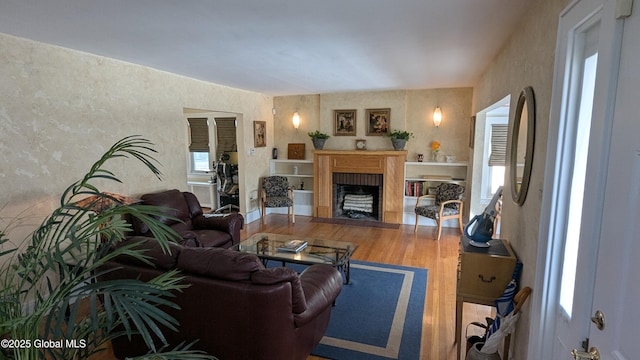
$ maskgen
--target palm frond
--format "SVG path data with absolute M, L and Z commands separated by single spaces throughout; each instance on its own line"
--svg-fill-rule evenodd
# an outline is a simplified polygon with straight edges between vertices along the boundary
M 43 338 L 58 339 L 71 338 L 88 340 L 87 350 L 61 353 L 51 350 L 48 354 L 57 354 L 64 358 L 79 358 L 96 351 L 103 344 L 116 336 L 140 334 L 152 352 L 158 352 L 153 337 L 164 340 L 161 328 L 176 329 L 179 323 L 161 308 L 176 308 L 171 300 L 175 293 L 184 288 L 178 271 L 170 271 L 148 282 L 131 279 L 115 281 L 100 281 L 100 266 L 116 256 L 124 254 L 148 262 L 146 252 L 126 243 L 113 249 L 114 245 L 124 240 L 131 225 L 121 218 L 134 217 L 147 226 L 165 251 L 169 251 L 169 243 L 179 237 L 171 228 L 157 220 L 163 214 L 163 209 L 151 206 L 122 204 L 106 193 L 102 193 L 95 184 L 95 180 L 121 182 L 119 178 L 105 166 L 110 159 L 127 158 L 138 160 L 160 180 L 161 175 L 152 142 L 135 134 L 119 140 L 98 160 L 82 178 L 69 186 L 62 194 L 59 205 L 38 227 L 19 250 L 3 248 L 9 243 L 6 230 L 0 232 L 0 256 L 6 260 L 0 269 L 0 332 L 16 339 L 32 339 Z M 111 199 L 114 205 L 95 213 L 89 206 L 80 206 L 78 201 L 92 196 Z M 41 351 L 14 349 L 12 356 L 23 359 L 35 359 L 41 356 Z M 198 354 L 185 348 L 184 355 L 178 350 L 170 350 L 168 359 L 177 354 L 182 358 L 202 359 L 211 357 L 192 357 Z M 89 315 L 81 317 L 80 301 L 89 302 Z M 24 304 L 29 304 L 29 311 L 23 311 Z

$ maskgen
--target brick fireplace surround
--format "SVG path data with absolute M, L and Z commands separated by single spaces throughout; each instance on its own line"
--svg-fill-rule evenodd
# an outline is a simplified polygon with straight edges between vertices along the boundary
M 330 150 L 315 150 L 314 155 L 314 217 L 333 218 L 333 173 L 381 174 L 383 178 L 383 184 L 381 206 L 382 222 L 392 224 L 401 224 L 403 219 L 404 169 L 404 162 L 406 161 L 407 151 L 352 151 Z

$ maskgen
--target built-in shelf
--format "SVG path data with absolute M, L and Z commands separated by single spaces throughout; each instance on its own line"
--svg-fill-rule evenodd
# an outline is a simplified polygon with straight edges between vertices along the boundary
M 314 184 L 313 165 L 313 160 L 299 160 L 277 159 L 270 160 L 269 174 L 273 176 L 283 176 L 287 178 L 290 186 L 294 187 L 295 203 L 295 214 L 309 216 L 313 215 L 313 188 Z M 278 213 L 282 212 L 286 214 L 287 208 L 268 208 L 268 212 Z M 301 185 L 304 188 L 301 190 Z
M 466 181 L 468 162 L 440 162 L 428 161 L 426 162 L 405 162 L 404 176 L 404 186 L 403 223 L 414 225 L 416 220 L 414 209 L 418 196 L 430 194 L 441 183 L 454 183 L 466 186 Z M 419 217 L 419 225 L 431 226 L 435 226 L 435 222 L 431 219 L 424 217 Z M 456 227 L 458 223 L 451 225 Z M 444 226 L 450 226 L 445 223 Z

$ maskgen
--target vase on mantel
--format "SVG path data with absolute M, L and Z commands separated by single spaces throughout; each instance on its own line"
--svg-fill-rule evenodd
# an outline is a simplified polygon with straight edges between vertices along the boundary
M 436 151 L 433 151 L 432 154 L 432 160 L 433 162 L 437 162 L 438 160 L 438 153 L 440 152 Z

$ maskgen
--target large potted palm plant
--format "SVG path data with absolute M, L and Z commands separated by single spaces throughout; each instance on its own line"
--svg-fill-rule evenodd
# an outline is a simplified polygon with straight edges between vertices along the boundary
M 61 197 L 59 205 L 29 236 L 18 248 L 9 248 L 11 232 L 0 230 L 0 301 L 0 330 L 3 340 L 0 350 L 0 359 L 87 359 L 115 337 L 140 334 L 154 358 L 209 359 L 214 357 L 188 349 L 193 344 L 187 344 L 176 349 L 167 349 L 163 344 L 164 337 L 158 325 L 164 325 L 176 329 L 178 322 L 159 307 L 176 305 L 171 302 L 172 293 L 182 289 L 180 273 L 172 270 L 148 282 L 131 279 L 116 281 L 99 281 L 99 267 L 114 257 L 125 254 L 145 261 L 144 251 L 127 245 L 111 247 L 124 240 L 130 224 L 121 219 L 126 216 L 136 217 L 150 228 L 161 246 L 169 251 L 168 243 L 176 238 L 177 234 L 154 217 L 161 214 L 162 208 L 137 204 L 124 204 L 118 197 L 100 191 L 93 182 L 121 181 L 104 166 L 109 160 L 122 157 L 137 159 L 157 177 L 162 177 L 152 155 L 155 151 L 151 142 L 139 136 L 131 136 L 118 141 L 93 165 L 85 176 L 68 187 Z M 109 204 L 95 211 L 97 202 Z M 153 337 L 160 339 L 160 343 L 154 343 Z

